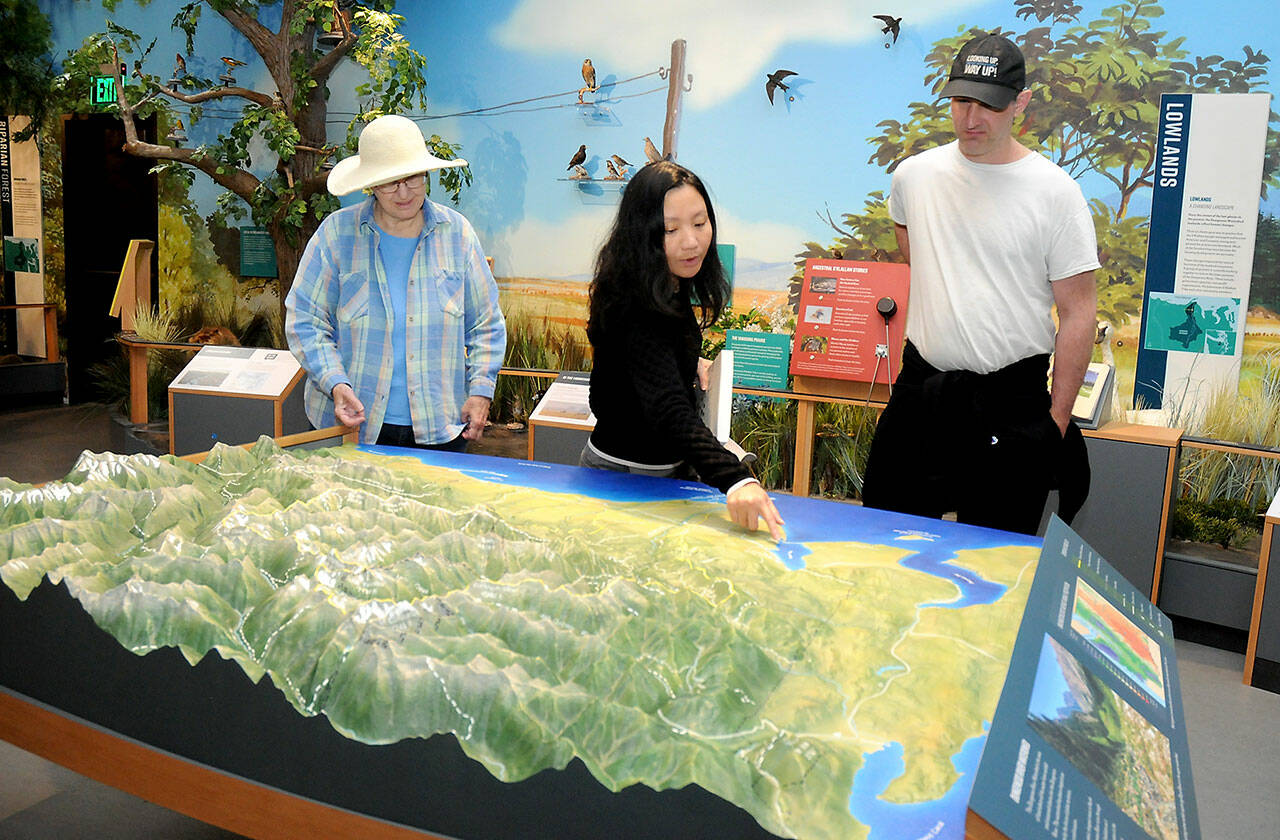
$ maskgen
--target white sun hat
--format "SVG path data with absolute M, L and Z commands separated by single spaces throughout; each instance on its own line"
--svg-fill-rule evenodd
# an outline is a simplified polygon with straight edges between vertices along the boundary
M 332 194 L 340 196 L 362 189 L 399 180 L 412 175 L 438 169 L 467 166 L 464 159 L 444 160 L 434 156 L 428 150 L 421 130 L 411 119 L 397 115 L 384 115 L 368 123 L 361 132 L 358 143 L 358 153 L 339 161 L 330 172 L 327 179 L 327 187 Z

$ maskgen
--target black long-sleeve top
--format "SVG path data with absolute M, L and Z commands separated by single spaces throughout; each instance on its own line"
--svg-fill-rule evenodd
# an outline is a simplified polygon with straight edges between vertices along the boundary
M 589 401 L 597 423 L 590 440 L 595 448 L 615 458 L 656 465 L 683 461 L 693 467 L 702 481 L 724 492 L 752 473 L 719 442 L 703 422 L 699 411 L 697 371 L 702 336 L 691 308 L 681 318 L 650 311 L 634 311 L 629 317 L 613 319 L 609 329 L 599 331 L 592 341 L 594 357 Z

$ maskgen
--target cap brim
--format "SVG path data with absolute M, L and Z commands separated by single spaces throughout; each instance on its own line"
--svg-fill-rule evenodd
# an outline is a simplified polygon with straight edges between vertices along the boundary
M 940 94 L 940 98 L 948 98 L 959 97 L 973 99 L 997 110 L 1002 110 L 1009 106 L 1019 93 L 1010 88 L 1000 85 L 974 81 L 966 79 L 952 79 L 945 85 Z
M 465 159 L 444 160 L 424 152 L 423 155 L 393 167 L 382 167 L 375 171 L 366 166 L 362 167 L 360 155 L 352 155 L 338 162 L 330 172 L 325 183 L 330 193 L 337 196 L 343 196 L 355 191 L 399 180 L 412 175 L 440 169 L 469 166 Z

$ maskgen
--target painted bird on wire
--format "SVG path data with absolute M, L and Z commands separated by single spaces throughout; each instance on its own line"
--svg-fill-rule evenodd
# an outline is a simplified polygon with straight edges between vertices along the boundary
M 771 104 L 774 104 L 774 93 L 776 89 L 789 90 L 789 88 L 782 80 L 789 76 L 798 75 L 793 71 L 783 69 L 779 69 L 767 75 L 766 88 L 767 95 Z

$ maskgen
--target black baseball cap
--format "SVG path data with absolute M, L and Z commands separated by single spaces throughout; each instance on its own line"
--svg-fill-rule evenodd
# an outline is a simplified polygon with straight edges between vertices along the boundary
M 974 38 L 961 47 L 952 65 L 948 81 L 941 92 L 940 97 L 963 97 L 973 99 L 998 110 L 1005 109 L 1025 87 L 1025 67 L 1023 55 L 1017 46 L 1006 37 L 994 33 Z

